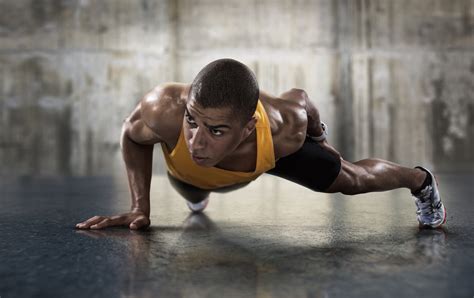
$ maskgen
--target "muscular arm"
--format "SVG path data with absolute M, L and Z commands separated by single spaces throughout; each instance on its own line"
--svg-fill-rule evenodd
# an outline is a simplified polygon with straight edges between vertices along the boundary
M 150 226 L 150 188 L 152 173 L 152 164 L 154 144 L 164 141 L 162 137 L 158 135 L 158 122 L 167 121 L 167 117 L 161 117 L 162 113 L 167 111 L 162 110 L 166 105 L 161 99 L 167 95 L 160 86 L 159 86 L 145 96 L 138 104 L 132 113 L 123 122 L 120 140 L 120 146 L 125 164 L 126 168 L 131 196 L 131 208 L 130 212 L 114 216 L 95 216 L 83 222 L 76 225 L 77 228 L 86 229 L 99 229 L 111 226 L 125 225 L 132 229 L 144 228 Z
M 289 99 L 298 102 L 302 106 L 303 106 L 306 112 L 307 121 L 307 125 L 306 134 L 313 136 L 318 136 L 322 135 L 323 131 L 321 126 L 320 115 L 318 110 L 305 91 L 301 89 L 294 88 L 280 95 L 281 98 Z M 326 140 L 319 142 L 320 145 L 326 150 L 327 150 L 333 154 L 338 158 L 342 158 L 340 154 L 333 146 L 329 145 L 328 141 Z
M 319 111 L 310 99 L 307 93 L 303 89 L 293 88 L 278 96 L 283 99 L 292 101 L 297 103 L 305 109 L 307 117 L 307 134 L 311 136 L 320 136 L 322 133 Z
M 152 157 L 154 144 L 175 138 L 180 129 L 182 120 L 182 115 L 178 107 L 182 104 L 181 100 L 186 90 L 184 84 L 170 83 L 166 83 L 159 86 L 143 97 L 141 101 L 133 112 L 124 122 L 122 130 L 121 145 L 122 153 L 126 166 L 129 183 L 132 199 L 132 212 L 139 211 L 149 216 L 150 212 L 150 188 L 152 172 Z
M 320 116 L 318 110 L 309 98 L 307 94 L 303 90 L 305 97 L 304 95 L 305 101 L 305 106 L 307 114 L 308 121 L 307 134 L 310 136 L 321 136 L 323 132 L 321 125 Z M 338 158 L 343 159 L 340 154 L 333 146 L 329 145 L 327 139 L 324 140 L 318 143 L 326 150 L 333 154 Z
M 141 116 L 142 103 L 141 102 L 131 116 L 124 121 L 122 128 L 120 143 L 123 158 L 125 162 L 132 202 L 131 212 L 139 211 L 143 212 L 148 218 L 150 214 L 150 188 L 152 172 L 152 165 L 154 144 L 160 141 L 146 125 Z
M 305 106 L 306 111 L 308 120 L 307 130 L 307 134 L 311 136 L 318 136 L 322 135 L 323 131 L 322 131 L 320 119 L 320 115 L 318 110 L 311 100 L 309 98 L 307 94 L 303 91 L 304 92 Z

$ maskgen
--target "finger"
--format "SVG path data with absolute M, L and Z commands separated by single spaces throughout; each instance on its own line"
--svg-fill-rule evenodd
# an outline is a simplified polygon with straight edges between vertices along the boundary
M 126 216 L 115 216 L 111 217 L 108 217 L 103 220 L 102 221 L 91 226 L 91 229 L 99 229 L 111 226 L 123 225 L 126 221 L 127 220 Z
M 99 229 L 104 228 L 108 226 L 113 225 L 112 220 L 110 218 L 106 218 L 101 221 L 97 223 L 90 226 L 91 229 Z
M 104 216 L 95 216 L 83 222 L 76 225 L 76 227 L 81 228 L 88 228 L 92 225 L 97 223 L 98 222 L 102 221 L 104 218 Z
M 81 222 L 77 223 L 75 227 L 77 228 L 82 226 L 86 224 L 87 222 L 88 221 L 96 217 L 93 217 L 89 219 Z
M 94 216 L 90 218 L 89 219 L 82 222 L 77 225 L 87 225 L 92 222 L 96 222 L 98 220 L 103 218 L 103 216 Z
M 142 228 L 148 227 L 150 225 L 150 221 L 147 217 L 143 216 L 140 216 L 132 222 L 129 226 L 130 229 L 136 230 Z

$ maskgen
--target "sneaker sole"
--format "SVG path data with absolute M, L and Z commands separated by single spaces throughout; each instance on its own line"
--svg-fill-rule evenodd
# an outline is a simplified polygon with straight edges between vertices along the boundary
M 447 214 L 446 209 L 443 203 L 444 215 L 444 217 L 442 222 L 438 225 L 434 226 L 431 227 L 435 228 L 440 227 L 442 225 L 446 223 L 447 219 Z M 435 179 L 436 186 L 439 187 L 438 180 L 436 176 L 436 175 L 433 174 L 433 175 Z
M 192 213 L 202 213 L 207 207 L 209 203 L 209 199 L 204 199 L 207 200 L 205 204 L 205 205 L 198 209 L 193 209 L 190 205 L 188 202 L 187 205 L 189 209 Z

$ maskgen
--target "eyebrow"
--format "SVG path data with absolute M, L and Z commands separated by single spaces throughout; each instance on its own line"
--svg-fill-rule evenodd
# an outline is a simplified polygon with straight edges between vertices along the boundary
M 226 128 L 230 129 L 232 128 L 228 125 L 223 124 L 217 125 L 211 126 L 213 125 L 208 125 L 207 123 L 203 121 L 206 127 L 213 129 L 222 128 Z M 185 109 L 186 112 L 190 117 L 194 118 L 191 114 L 187 108 L 186 106 Z

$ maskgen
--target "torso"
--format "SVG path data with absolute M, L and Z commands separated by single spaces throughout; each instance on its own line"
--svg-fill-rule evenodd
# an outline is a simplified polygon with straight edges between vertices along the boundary
M 271 95 L 261 90 L 259 98 L 264 107 L 269 119 L 270 123 L 274 147 L 275 159 L 277 160 L 282 157 L 289 155 L 298 150 L 304 142 L 306 134 L 307 124 L 307 120 L 306 111 L 300 98 L 290 99 L 282 99 Z M 190 89 L 190 84 L 175 83 L 163 91 L 166 94 L 153 94 L 153 91 L 148 94 L 151 104 L 147 109 L 152 110 L 159 105 L 161 110 L 159 124 L 155 125 L 151 124 L 152 130 L 155 126 L 154 133 L 164 141 L 167 147 L 171 152 L 176 145 L 179 137 L 183 120 L 186 102 L 187 97 Z M 254 170 L 256 166 L 257 147 L 256 140 L 256 132 L 254 131 L 238 148 L 218 164 L 216 167 L 233 171 L 249 172 Z M 153 103 L 153 97 L 161 97 L 160 103 Z

